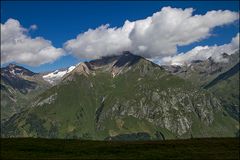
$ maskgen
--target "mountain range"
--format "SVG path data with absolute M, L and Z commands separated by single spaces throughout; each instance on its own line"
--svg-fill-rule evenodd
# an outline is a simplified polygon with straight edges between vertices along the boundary
M 211 57 L 204 61 L 194 61 L 187 65 L 177 66 L 160 66 L 140 56 L 138 56 L 126 51 L 119 55 L 103 57 L 99 59 L 87 62 L 83 62 L 69 68 L 47 73 L 34 73 L 20 66 L 11 64 L 1 69 L 1 136 L 6 137 L 33 137 L 56 138 L 73 138 L 97 140 L 140 140 L 169 139 L 199 137 L 232 137 L 239 136 L 239 52 L 229 55 L 223 52 L 222 56 L 228 61 L 220 62 L 215 62 Z

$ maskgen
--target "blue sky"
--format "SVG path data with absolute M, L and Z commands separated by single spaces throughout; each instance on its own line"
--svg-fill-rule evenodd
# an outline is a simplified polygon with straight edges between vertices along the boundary
M 86 31 L 90 28 L 94 29 L 100 25 L 109 23 L 112 27 L 116 26 L 117 27 L 122 26 L 125 20 L 136 21 L 134 20 L 144 19 L 156 12 L 160 11 L 162 7 L 167 6 L 182 8 L 186 8 L 190 7 L 196 9 L 193 14 L 204 14 L 208 11 L 213 10 L 224 10 L 239 11 L 239 1 L 190 1 L 184 2 L 178 1 L 168 2 L 170 1 L 159 2 L 145 2 L 141 1 L 137 2 L 136 1 L 110 2 L 111 1 L 100 2 L 74 1 L 68 2 L 61 1 L 57 2 L 55 1 L 49 2 L 45 1 L 29 2 L 25 1 L 25 2 L 12 1 L 4 2 L 1 1 L 1 24 L 5 23 L 10 18 L 18 20 L 23 27 L 27 28 L 34 23 L 38 26 L 38 30 L 30 31 L 31 37 L 41 36 L 48 40 L 52 41 L 53 47 L 62 47 L 63 43 L 70 39 L 75 38 L 78 34 Z M 178 48 L 178 52 L 185 52 L 198 45 L 212 45 L 217 44 L 219 45 L 229 43 L 234 36 L 238 33 L 239 27 L 237 23 L 225 26 L 217 27 L 211 32 L 215 35 L 202 41 Z M 85 61 L 86 59 L 77 58 L 71 55 L 66 55 L 68 56 L 61 57 L 53 63 L 45 64 L 36 67 L 24 66 L 36 72 L 48 71 L 66 67 L 73 65 L 81 61 Z

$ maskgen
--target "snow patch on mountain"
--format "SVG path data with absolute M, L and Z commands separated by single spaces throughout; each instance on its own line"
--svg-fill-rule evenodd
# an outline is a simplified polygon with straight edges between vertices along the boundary
M 60 71 L 58 70 L 55 71 L 47 74 L 43 76 L 43 79 L 51 84 L 56 84 L 57 81 L 61 80 L 61 79 L 65 74 L 69 73 L 74 69 L 75 69 L 76 66 L 72 66 L 68 68 L 68 69 Z

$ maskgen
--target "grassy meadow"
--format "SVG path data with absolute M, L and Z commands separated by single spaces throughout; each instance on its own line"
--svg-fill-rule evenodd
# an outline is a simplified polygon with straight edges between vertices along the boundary
M 155 141 L 91 141 L 67 139 L 52 139 L 30 138 L 9 138 L 7 139 L 1 139 L 1 159 L 71 159 L 152 159 L 202 159 L 239 159 L 239 139 L 235 138 L 213 138 L 195 139 L 177 140 Z

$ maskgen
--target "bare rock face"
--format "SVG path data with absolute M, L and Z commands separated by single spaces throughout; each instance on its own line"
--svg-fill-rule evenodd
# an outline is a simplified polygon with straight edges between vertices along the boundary
M 87 77 L 90 74 L 94 74 L 91 71 L 91 69 L 88 63 L 86 62 L 82 62 L 80 63 L 70 72 L 66 74 L 62 77 L 62 82 L 67 83 L 69 81 L 73 81 L 76 75 L 83 75 Z
M 231 54 L 223 53 L 221 56 L 221 61 L 216 61 L 214 58 L 210 57 L 206 60 L 196 60 L 187 65 L 179 66 L 164 66 L 165 69 L 170 73 L 178 76 L 187 80 L 192 81 L 195 85 L 205 89 L 211 92 L 220 99 L 222 104 L 227 111 L 231 116 L 237 120 L 239 120 L 239 50 Z
M 82 74 L 86 75 L 86 76 L 90 74 L 90 70 L 88 64 L 83 62 L 79 64 L 72 72 L 73 73 Z
M 38 107 L 40 107 L 46 104 L 50 104 L 54 102 L 57 96 L 57 93 L 56 93 L 38 102 L 37 100 L 37 103 L 34 104 Z
M 78 75 L 82 74 L 86 76 L 87 76 L 90 74 L 95 75 L 97 71 L 103 72 L 107 72 L 111 74 L 113 78 L 125 70 L 125 72 L 129 69 L 131 69 L 131 66 L 138 62 L 140 59 L 144 59 L 142 57 L 133 55 L 132 53 L 125 51 L 122 55 L 118 55 L 103 57 L 99 59 L 90 61 L 91 62 L 83 62 L 77 65 L 75 69 L 70 73 L 66 75 L 63 79 L 67 79 L 72 80 L 71 75 L 78 74 Z
M 8 66 L 1 69 L 1 79 L 5 85 L 6 84 L 9 85 L 13 88 L 25 94 L 31 89 L 35 89 L 37 85 L 36 82 L 31 81 L 26 78 L 30 77 L 36 74 L 22 67 L 18 66 L 14 64 L 9 64 Z
M 131 100 L 123 100 L 117 99 L 115 104 L 103 113 L 99 119 L 103 122 L 107 119 L 113 119 L 117 117 L 132 116 L 138 119 L 145 119 L 151 123 L 162 128 L 166 128 L 176 134 L 180 136 L 189 131 L 193 123 L 192 115 L 198 117 L 201 121 L 207 125 L 212 124 L 214 119 L 214 112 L 221 110 L 221 105 L 219 101 L 215 97 L 211 95 L 207 95 L 203 93 L 196 92 L 190 93 L 186 91 L 182 91 L 179 89 L 170 89 L 167 91 L 149 91 L 148 95 L 153 95 L 149 98 L 153 99 L 149 102 L 144 96 L 139 101 Z M 137 99 L 141 97 L 136 98 Z

